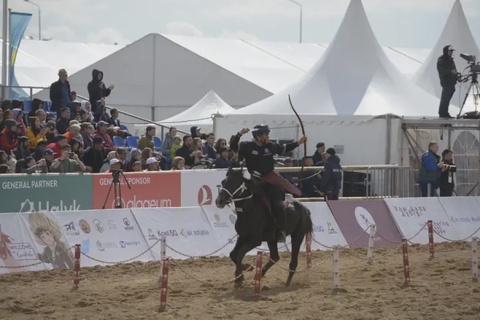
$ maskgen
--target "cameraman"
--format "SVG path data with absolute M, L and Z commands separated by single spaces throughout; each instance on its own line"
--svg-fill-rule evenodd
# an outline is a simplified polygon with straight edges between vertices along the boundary
M 442 153 L 442 162 L 444 165 L 441 170 L 440 181 L 439 180 L 440 196 L 443 197 L 451 197 L 453 193 L 454 187 L 454 174 L 456 171 L 456 167 L 453 161 L 453 153 L 450 149 L 445 149 Z
M 439 108 L 439 116 L 442 118 L 448 118 L 446 119 L 454 118 L 450 115 L 448 110 L 451 98 L 452 98 L 455 91 L 455 86 L 457 82 L 458 76 L 455 63 L 453 57 L 453 52 L 456 50 L 450 45 L 448 45 L 443 48 L 443 55 L 438 58 L 437 63 L 437 70 L 439 75 L 440 81 L 442 88 L 442 93 Z

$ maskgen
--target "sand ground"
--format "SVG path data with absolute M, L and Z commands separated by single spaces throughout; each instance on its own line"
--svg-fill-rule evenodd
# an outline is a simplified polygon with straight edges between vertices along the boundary
M 333 319 L 337 320 L 348 319 L 442 319 L 457 320 L 480 319 L 480 285 L 472 282 L 470 245 L 466 243 L 436 244 L 436 257 L 430 262 L 427 246 L 410 246 L 411 285 L 403 288 L 403 268 L 400 248 L 375 248 L 373 265 L 367 264 L 366 249 L 340 249 L 340 278 L 342 290 L 333 295 L 332 251 L 314 252 L 311 271 L 297 273 L 290 288 L 283 287 L 287 276 L 288 254 L 283 254 L 278 266 L 274 266 L 262 281 L 262 294 L 257 302 L 253 297 L 253 272 L 247 273 L 244 288 L 234 290 L 232 282 L 224 283 L 233 278 L 233 264 L 226 258 L 213 258 L 196 260 L 172 261 L 169 279 L 169 292 L 167 310 L 159 314 L 159 262 L 136 263 L 106 267 L 86 268 L 82 270 L 83 280 L 76 291 L 72 291 L 72 270 L 58 270 L 24 273 L 13 273 L 0 276 L 0 319 L 204 319 Z M 305 255 L 301 255 L 298 271 L 304 271 L 306 266 Z M 254 257 L 247 257 L 246 262 L 251 263 Z

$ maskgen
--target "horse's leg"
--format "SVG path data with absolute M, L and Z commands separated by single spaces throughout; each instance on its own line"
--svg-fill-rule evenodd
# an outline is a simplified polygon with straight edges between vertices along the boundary
M 297 231 L 291 235 L 292 243 L 291 256 L 291 260 L 289 266 L 289 273 L 288 278 L 285 286 L 289 286 L 297 267 L 298 263 L 298 257 L 301 245 L 303 240 L 304 234 L 303 232 L 299 232 Z
M 270 253 L 270 258 L 267 262 L 262 269 L 262 276 L 264 276 L 269 269 L 280 259 L 278 251 L 278 245 L 277 241 L 273 240 L 268 242 L 267 242 Z
M 261 239 L 257 240 L 251 240 L 244 243 L 243 244 L 241 248 L 237 251 L 236 261 L 235 280 L 235 287 L 237 288 L 242 286 L 244 278 L 243 273 L 243 259 L 244 257 L 248 252 L 261 244 Z
M 232 260 L 235 265 L 237 260 L 236 258 L 238 250 L 240 249 L 243 244 L 243 239 L 239 236 L 238 235 L 236 243 L 233 249 L 230 253 L 229 256 L 231 260 Z

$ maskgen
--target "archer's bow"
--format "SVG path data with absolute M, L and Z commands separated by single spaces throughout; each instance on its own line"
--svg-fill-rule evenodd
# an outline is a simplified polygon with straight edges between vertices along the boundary
M 295 109 L 291 100 L 291 97 L 289 93 L 288 97 L 290 105 L 298 120 L 301 127 L 302 135 L 305 136 L 305 131 L 303 123 L 301 118 Z M 305 141 L 304 146 L 304 159 L 302 159 L 302 164 L 300 173 L 299 182 L 300 189 L 302 189 L 302 184 L 304 165 L 304 160 L 307 155 L 307 146 Z

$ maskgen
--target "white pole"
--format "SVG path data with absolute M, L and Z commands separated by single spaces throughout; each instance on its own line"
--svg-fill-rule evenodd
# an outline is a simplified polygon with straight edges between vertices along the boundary
M 8 66 L 7 61 L 7 49 L 8 27 L 8 0 L 3 0 L 3 10 L 2 39 L 2 93 L 2 99 L 6 99 L 6 95 L 7 89 L 6 87 L 7 83 L 7 70 Z
M 370 224 L 370 235 L 369 239 L 368 248 L 367 254 L 368 264 L 372 264 L 373 262 L 373 252 L 375 237 L 376 231 L 376 227 L 373 223 L 371 226 Z
M 478 238 L 474 237 L 471 242 L 471 254 L 472 274 L 472 282 L 478 282 L 478 252 L 477 248 L 478 242 Z
M 339 268 L 339 247 L 337 244 L 335 247 L 334 245 L 333 260 L 333 280 L 334 290 L 336 290 L 340 289 L 340 285 Z

